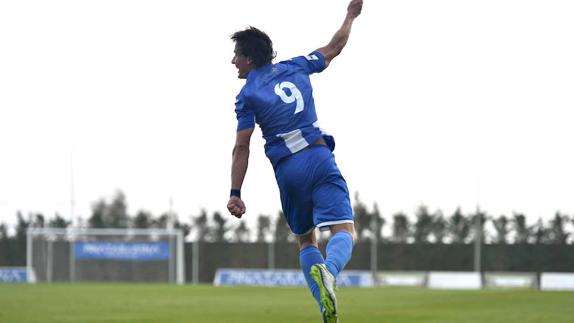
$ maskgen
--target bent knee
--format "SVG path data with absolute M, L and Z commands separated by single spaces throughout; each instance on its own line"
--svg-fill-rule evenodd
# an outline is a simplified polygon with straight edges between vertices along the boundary
M 346 232 L 350 234 L 352 238 L 353 244 L 355 244 L 357 239 L 357 238 L 353 223 L 343 223 L 341 224 L 336 224 L 329 227 L 330 231 L 332 235 L 334 235 L 339 232 Z

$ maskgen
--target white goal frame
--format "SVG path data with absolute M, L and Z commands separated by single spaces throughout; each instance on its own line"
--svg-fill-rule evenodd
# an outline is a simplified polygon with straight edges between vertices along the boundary
M 174 238 L 176 242 L 172 245 L 175 247 L 174 257 L 169 256 L 168 265 L 168 282 L 173 282 L 181 285 L 185 283 L 184 237 L 182 230 L 176 229 L 129 229 L 105 228 L 101 229 L 89 228 L 28 228 L 27 233 L 26 257 L 27 261 L 26 266 L 28 273 L 34 273 L 34 256 L 33 239 L 39 237 L 45 237 L 48 242 L 47 254 L 46 257 L 47 261 L 46 270 L 47 282 L 52 282 L 52 277 L 51 268 L 53 268 L 53 254 L 51 254 L 51 239 L 58 237 L 70 243 L 69 266 L 69 270 L 70 282 L 75 282 L 76 262 L 74 251 L 75 241 L 84 241 L 83 237 L 90 236 L 98 236 L 103 237 L 108 236 L 139 237 L 150 237 L 149 241 L 153 241 L 153 237 L 161 236 Z

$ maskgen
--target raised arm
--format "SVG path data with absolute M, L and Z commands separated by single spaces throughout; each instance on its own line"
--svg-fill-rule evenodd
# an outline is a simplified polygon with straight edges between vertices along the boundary
M 244 202 L 237 194 L 240 190 L 247 171 L 248 166 L 250 139 L 255 128 L 249 128 L 244 130 L 237 132 L 236 142 L 233 151 L 232 158 L 231 181 L 231 188 L 234 192 L 230 198 L 227 207 L 231 214 L 239 218 L 245 213 L 246 209 Z
M 363 0 L 352 0 L 349 4 L 347 10 L 347 14 L 342 25 L 339 30 L 335 33 L 330 42 L 325 46 L 316 50 L 325 56 L 325 65 L 328 66 L 331 60 L 340 54 L 347 42 L 350 34 L 352 25 L 355 18 L 359 16 L 362 10 Z

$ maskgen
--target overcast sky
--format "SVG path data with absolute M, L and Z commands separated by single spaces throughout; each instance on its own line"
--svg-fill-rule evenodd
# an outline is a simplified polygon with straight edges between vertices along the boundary
M 250 24 L 267 32 L 274 41 L 279 60 L 302 55 L 326 44 L 340 25 L 346 12 L 347 0 L 141 1 L 51 1 L 1 0 L 0 11 L 0 222 L 14 223 L 16 210 L 70 216 L 71 179 L 72 167 L 76 215 L 89 217 L 91 203 L 102 197 L 110 197 L 118 188 L 126 193 L 131 213 L 143 208 L 157 214 L 169 210 L 169 199 L 182 222 L 205 207 L 209 212 L 225 210 L 230 186 L 230 158 L 235 136 L 234 100 L 243 84 L 231 62 L 234 47 L 228 36 Z M 411 214 L 422 203 L 449 214 L 458 206 L 470 213 L 478 205 L 493 215 L 525 212 L 532 223 L 539 217 L 550 218 L 556 210 L 574 215 L 574 18 L 574 1 L 482 0 L 391 1 L 365 0 L 363 14 L 357 19 L 347 48 L 323 73 L 312 76 L 319 123 L 337 138 L 336 158 L 353 194 L 357 191 L 369 206 L 376 202 L 387 219 L 398 210 Z M 249 169 L 242 191 L 249 219 L 261 214 L 277 214 L 280 204 L 272 169 L 264 153 L 260 130 L 253 137 Z

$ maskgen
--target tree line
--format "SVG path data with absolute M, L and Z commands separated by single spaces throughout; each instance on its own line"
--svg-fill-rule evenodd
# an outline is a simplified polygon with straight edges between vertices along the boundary
M 541 219 L 534 223 L 528 223 L 526 215 L 521 213 L 514 213 L 509 216 L 503 215 L 493 216 L 482 210 L 464 214 L 459 207 L 451 215 L 444 215 L 441 209 L 431 212 L 427 206 L 421 204 L 411 217 L 402 211 L 392 214 L 390 222 L 381 214 L 376 203 L 369 209 L 356 193 L 353 209 L 358 240 L 363 241 L 374 239 L 385 242 L 396 243 L 435 243 L 439 244 L 448 243 L 462 244 L 474 241 L 479 233 L 481 242 L 495 244 L 570 244 L 574 242 L 574 228 L 574 217 L 558 212 L 548 222 Z M 290 242 L 295 241 L 281 211 L 274 218 L 270 215 L 258 215 L 255 228 L 248 227 L 245 221 L 236 221 L 230 216 L 216 211 L 210 214 L 205 210 L 196 215 L 191 215 L 188 222 L 181 222 L 176 215 L 166 212 L 157 216 L 145 210 L 140 210 L 132 215 L 128 214 L 126 194 L 118 190 L 109 200 L 102 198 L 92 204 L 91 214 L 81 226 L 91 228 L 165 228 L 169 225 L 182 230 L 188 239 L 208 242 L 253 242 Z M 15 231 L 10 234 L 6 223 L 0 223 L 0 252 L 10 240 L 25 240 L 26 230 L 30 227 L 66 228 L 72 224 L 59 214 L 49 218 L 39 213 L 24 215 L 18 211 Z
M 526 214 L 516 212 L 509 216 L 503 215 L 493 216 L 482 210 L 464 214 L 459 206 L 451 215 L 444 215 L 440 209 L 432 213 L 426 205 L 421 205 L 415 210 L 413 219 L 403 212 L 398 212 L 392 215 L 392 220 L 389 237 L 383 235 L 384 228 L 387 224 L 386 218 L 381 215 L 376 202 L 370 212 L 356 193 L 354 207 L 355 224 L 359 240 L 376 238 L 380 241 L 385 241 L 399 243 L 452 243 L 463 244 L 475 241 L 479 233 L 482 243 L 503 244 L 564 244 L 573 243 L 574 232 L 568 232 L 568 225 L 574 231 L 574 217 L 557 211 L 552 219 L 546 222 L 540 217 L 534 224 L 528 223 Z

